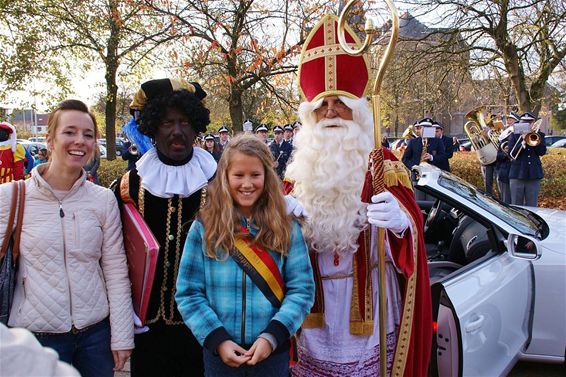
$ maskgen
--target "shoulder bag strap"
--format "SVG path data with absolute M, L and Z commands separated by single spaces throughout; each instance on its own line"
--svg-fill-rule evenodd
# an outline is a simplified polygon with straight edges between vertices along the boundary
M 23 216 L 25 204 L 25 184 L 24 180 L 18 181 L 19 191 L 19 205 L 16 226 L 14 233 L 13 261 L 16 261 L 19 254 L 19 247 L 21 235 L 22 226 L 23 222 Z
M 17 205 L 18 195 L 18 191 L 19 187 L 17 182 L 15 181 L 11 182 L 12 188 L 12 196 L 10 209 L 7 226 L 5 232 L 1 250 L 0 251 L 0 258 L 4 256 L 10 240 L 12 232 L 14 219 Z

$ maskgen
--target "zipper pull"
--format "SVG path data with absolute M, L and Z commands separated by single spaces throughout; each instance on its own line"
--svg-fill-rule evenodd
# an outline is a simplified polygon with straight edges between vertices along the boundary
M 65 215 L 62 207 L 62 205 L 60 202 L 59 213 L 59 214 L 62 219 Z

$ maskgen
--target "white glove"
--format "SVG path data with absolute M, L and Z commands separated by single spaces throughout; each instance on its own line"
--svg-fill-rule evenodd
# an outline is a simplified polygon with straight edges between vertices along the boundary
M 379 194 L 372 196 L 371 200 L 373 204 L 369 204 L 367 208 L 367 215 L 369 223 L 380 228 L 388 229 L 397 234 L 402 233 L 408 226 L 409 222 L 407 216 L 400 208 L 396 198 L 389 192 L 386 191 Z
M 284 198 L 286 203 L 287 209 L 287 213 L 288 215 L 292 213 L 295 217 L 307 217 L 306 211 L 296 198 L 290 195 L 286 195 Z
M 147 326 L 142 326 L 142 323 L 140 318 L 134 313 L 133 315 L 134 319 L 134 334 L 141 334 L 146 332 L 149 331 L 149 327 Z

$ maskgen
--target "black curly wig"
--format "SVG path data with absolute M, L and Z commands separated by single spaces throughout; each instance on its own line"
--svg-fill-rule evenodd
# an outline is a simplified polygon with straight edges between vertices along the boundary
M 138 120 L 140 132 L 152 138 L 153 138 L 165 115 L 168 108 L 174 108 L 182 112 L 187 116 L 192 127 L 196 133 L 206 132 L 207 125 L 210 123 L 210 111 L 207 109 L 196 95 L 186 90 L 180 90 L 163 95 L 149 100 L 141 111 L 139 120 Z

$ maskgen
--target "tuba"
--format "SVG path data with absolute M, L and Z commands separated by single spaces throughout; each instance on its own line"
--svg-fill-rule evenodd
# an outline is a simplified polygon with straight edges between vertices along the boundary
M 402 138 L 405 139 L 412 139 L 417 137 L 415 131 L 414 132 L 414 127 L 413 125 L 409 125 L 404 131 L 402 135 Z
M 483 107 L 479 107 L 467 113 L 466 118 L 470 120 L 464 125 L 464 130 L 468 137 L 477 155 L 478 159 L 482 165 L 488 165 L 496 161 L 497 157 L 497 153 L 499 146 L 495 132 L 491 137 L 490 134 L 495 129 L 486 123 L 486 117 L 483 113 Z M 490 115 L 488 119 L 492 125 L 491 117 Z M 487 133 L 483 131 L 484 128 L 488 129 Z

